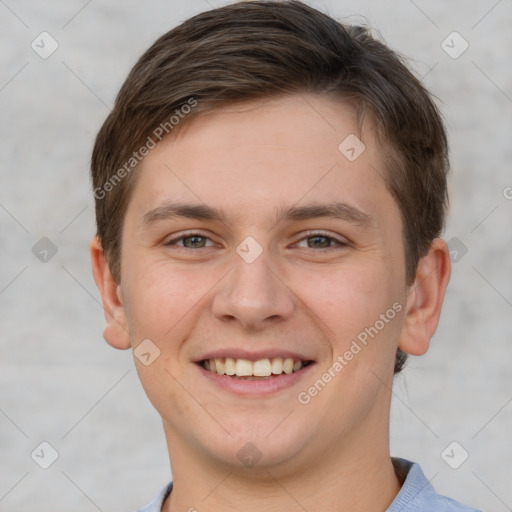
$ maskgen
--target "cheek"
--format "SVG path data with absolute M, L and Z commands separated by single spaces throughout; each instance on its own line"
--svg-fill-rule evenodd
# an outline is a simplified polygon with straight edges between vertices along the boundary
M 169 340 L 178 339 L 184 336 L 200 310 L 204 301 L 208 301 L 213 290 L 223 274 L 212 270 L 195 266 L 182 267 L 166 260 L 145 259 L 142 257 L 132 260 L 137 266 L 126 265 L 126 269 L 131 268 L 133 272 L 125 274 L 130 277 L 126 284 L 126 289 L 129 300 L 126 307 L 131 336 L 139 338 L 150 338 L 167 351 L 173 344 L 169 344 Z
M 173 276 L 169 276 L 169 272 L 162 266 L 158 266 L 141 258 L 137 262 L 136 266 L 130 263 L 135 263 L 135 259 L 126 258 L 124 267 L 126 279 L 123 283 L 124 294 L 127 298 L 125 306 L 131 336 L 141 336 L 158 339 L 167 331 L 172 328 L 175 318 L 183 315 L 182 310 L 186 307 L 187 284 L 182 274 L 176 272 Z
M 356 264 L 352 263 L 346 265 L 328 266 L 321 270 L 297 273 L 294 280 L 296 284 L 295 289 L 302 302 L 311 310 L 332 330 L 331 335 L 340 336 L 343 340 L 348 336 L 356 334 L 359 330 L 376 321 L 380 313 L 384 313 L 392 304 L 393 291 L 389 276 L 384 265 L 377 262 L 375 258 L 368 258 Z
M 325 339 L 326 353 L 331 352 L 331 358 L 321 363 L 325 371 L 331 370 L 337 376 L 331 391 L 348 388 L 351 390 L 342 402 L 348 407 L 350 402 L 353 406 L 364 395 L 377 393 L 380 388 L 380 382 L 370 370 L 383 377 L 389 374 L 394 362 L 400 322 L 401 299 L 397 285 L 391 273 L 387 272 L 387 262 L 383 259 L 368 257 L 366 260 L 329 270 L 327 275 L 320 276 L 318 272 L 300 278 L 300 297 L 308 310 L 314 313 L 311 317 L 323 332 Z M 353 382 L 360 383 L 354 390 Z M 335 361 L 339 364 L 334 368 Z

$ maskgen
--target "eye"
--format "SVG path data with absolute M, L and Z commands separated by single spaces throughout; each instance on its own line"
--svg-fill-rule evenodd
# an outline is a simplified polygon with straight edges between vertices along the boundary
M 185 236 L 181 236 L 168 241 L 163 245 L 170 246 L 175 245 L 180 247 L 196 249 L 204 248 L 207 240 L 211 240 L 209 238 L 201 234 L 197 233 L 193 233 Z M 183 244 L 178 243 L 183 241 Z
M 336 238 L 324 233 L 320 232 L 309 232 L 307 236 L 301 239 L 299 243 L 305 240 L 308 248 L 333 249 L 337 246 L 346 246 L 349 244 L 347 242 Z M 334 241 L 334 245 L 330 243 Z
M 322 232 L 310 232 L 298 242 L 297 246 L 301 248 L 301 242 L 306 241 L 306 246 L 302 245 L 302 248 L 331 249 L 347 246 L 348 242 L 337 238 Z M 175 246 L 190 249 L 199 249 L 214 246 L 213 242 L 207 245 L 207 242 L 212 240 L 210 238 L 199 233 L 190 233 L 170 240 L 164 243 L 165 246 Z

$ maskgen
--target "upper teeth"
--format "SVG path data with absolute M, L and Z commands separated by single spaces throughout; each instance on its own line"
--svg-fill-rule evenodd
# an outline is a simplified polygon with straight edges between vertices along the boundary
M 300 360 L 295 360 L 292 358 L 284 358 L 262 359 L 254 362 L 249 360 L 241 359 L 227 358 L 217 358 L 203 361 L 203 365 L 206 369 L 221 375 L 252 376 L 269 376 L 272 374 L 278 375 L 283 373 L 289 374 L 299 370 L 304 366 L 304 362 Z

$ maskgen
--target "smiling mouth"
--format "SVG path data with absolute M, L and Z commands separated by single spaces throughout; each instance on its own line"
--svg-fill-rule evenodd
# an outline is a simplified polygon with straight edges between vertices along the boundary
M 200 361 L 199 365 L 212 373 L 223 375 L 242 380 L 268 380 L 284 374 L 289 374 L 298 372 L 307 366 L 314 363 L 314 361 L 286 358 L 275 358 L 252 361 L 245 359 L 237 359 L 229 358 L 218 358 Z

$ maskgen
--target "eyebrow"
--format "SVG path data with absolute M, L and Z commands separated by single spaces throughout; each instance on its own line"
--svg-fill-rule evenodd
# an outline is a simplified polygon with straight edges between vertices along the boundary
M 276 223 L 283 221 L 297 221 L 323 217 L 329 217 L 342 220 L 363 227 L 371 227 L 374 223 L 373 218 L 367 213 L 351 205 L 341 202 L 333 202 L 325 204 L 313 204 L 302 206 L 292 206 L 288 208 L 282 208 L 278 210 Z M 145 227 L 162 220 L 170 220 L 177 217 L 181 217 L 198 220 L 213 220 L 226 223 L 227 216 L 222 210 L 214 208 L 204 204 L 183 203 L 174 201 L 170 201 L 145 213 L 142 224 Z

